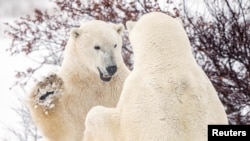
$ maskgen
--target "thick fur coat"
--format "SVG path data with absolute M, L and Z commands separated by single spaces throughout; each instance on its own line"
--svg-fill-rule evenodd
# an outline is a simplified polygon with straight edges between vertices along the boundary
M 88 114 L 86 120 L 85 141 L 207 141 L 207 124 L 228 124 L 227 117 L 223 106 L 219 99 L 215 90 L 212 84 L 204 72 L 198 65 L 193 57 L 189 40 L 180 21 L 162 13 L 152 12 L 141 17 L 137 23 L 128 22 L 127 27 L 131 28 L 129 38 L 134 51 L 134 69 L 125 81 L 121 96 L 116 108 L 110 108 L 99 106 L 92 108 Z

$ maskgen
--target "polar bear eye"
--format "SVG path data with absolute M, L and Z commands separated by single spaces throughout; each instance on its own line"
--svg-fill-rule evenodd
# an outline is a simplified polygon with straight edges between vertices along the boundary
M 100 46 L 95 46 L 94 49 L 99 50 L 100 50 Z
M 117 44 L 115 44 L 114 47 L 115 49 L 117 46 Z

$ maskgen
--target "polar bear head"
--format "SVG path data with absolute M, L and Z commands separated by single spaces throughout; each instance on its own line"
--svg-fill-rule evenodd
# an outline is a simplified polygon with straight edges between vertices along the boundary
M 103 21 L 93 20 L 83 24 L 78 28 L 72 28 L 70 37 L 72 46 L 74 53 L 73 53 L 77 59 L 77 65 L 81 64 L 82 71 L 86 71 L 86 69 L 99 75 L 101 80 L 106 81 L 110 81 L 112 77 L 116 72 L 118 68 L 119 70 L 119 65 L 123 62 L 121 54 L 122 40 L 121 35 L 124 28 L 122 24 L 117 24 L 107 23 Z
M 137 22 L 127 21 L 126 25 L 129 32 L 129 40 L 132 46 L 134 53 L 134 58 L 135 62 L 134 67 L 137 63 L 140 65 L 147 60 L 151 62 L 151 64 L 158 63 L 156 64 L 162 65 L 162 60 L 166 61 L 175 60 L 175 62 L 178 60 L 184 60 L 188 58 L 193 58 L 192 54 L 189 40 L 186 33 L 184 29 L 180 18 L 172 18 L 172 17 L 160 12 L 152 12 L 142 16 Z

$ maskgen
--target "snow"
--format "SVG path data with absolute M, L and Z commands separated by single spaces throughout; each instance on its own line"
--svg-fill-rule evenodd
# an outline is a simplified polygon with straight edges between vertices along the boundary
M 45 113 L 48 113 L 48 110 L 54 108 L 55 106 L 54 101 L 57 100 L 60 95 L 63 95 L 63 83 L 62 79 L 60 79 L 56 74 L 52 74 L 47 77 L 45 77 L 42 81 L 38 83 L 37 88 L 39 89 L 35 90 L 34 97 L 35 97 L 33 102 L 34 102 L 36 108 L 39 106 L 43 107 L 44 110 L 45 108 Z
M 244 106 L 242 109 L 241 107 L 241 113 L 240 111 L 241 116 L 248 116 L 246 115 L 250 114 L 250 105 L 248 105 Z
M 20 106 L 20 102 L 19 102 L 14 89 L 10 90 L 10 86 L 13 86 L 14 74 L 13 66 L 19 67 L 17 66 L 21 64 L 21 59 L 16 59 L 9 56 L 5 51 L 5 47 L 9 45 L 10 40 L 6 38 L 1 38 L 3 39 L 0 39 L 1 44 L 0 53 L 0 65 L 1 65 L 0 78 L 1 78 L 0 83 L 1 90 L 0 97 L 0 113 L 4 113 L 4 116 L 0 116 L 0 140 L 3 135 L 6 137 L 6 134 L 4 134 L 7 130 L 5 130 L 5 128 L 10 127 L 14 127 L 19 121 L 18 115 L 17 114 L 12 108 Z
M 22 100 L 24 96 L 23 91 L 17 88 L 11 89 L 9 88 L 13 85 L 15 78 L 15 70 L 21 70 L 25 69 L 32 64 L 32 65 L 36 65 L 30 59 L 23 55 L 15 56 L 10 56 L 9 52 L 4 51 L 11 45 L 11 40 L 3 33 L 6 28 L 2 23 L 7 22 L 11 22 L 18 18 L 18 17 L 28 15 L 26 14 L 31 14 L 34 8 L 47 9 L 51 10 L 54 5 L 53 3 L 49 2 L 50 0 L 41 1 L 27 0 L 8 0 L 8 3 L 4 0 L 0 0 L 0 45 L 1 43 L 0 52 L 0 63 L 1 67 L 0 72 L 0 87 L 1 91 L 0 96 L 0 113 L 3 113 L 0 117 L 0 141 L 7 139 L 11 141 L 16 141 L 17 139 L 6 129 L 10 128 L 14 128 L 18 132 L 24 131 L 20 123 L 22 119 L 13 109 L 19 108 L 23 108 L 25 105 Z M 245 116 L 250 114 L 250 105 L 245 105 L 240 108 L 240 115 Z M 201 6 L 196 1 L 192 0 L 187 3 L 192 9 L 198 10 L 195 8 L 200 7 L 199 11 L 204 11 Z M 53 96 L 49 95 L 47 103 L 43 103 L 51 108 L 53 108 L 52 100 Z M 51 69 L 42 69 L 40 74 L 38 74 L 38 77 L 42 76 L 45 72 L 47 73 Z M 239 69 L 240 64 L 235 64 L 235 69 Z M 39 95 L 46 93 L 47 90 L 44 92 Z M 46 88 L 47 89 L 51 88 Z
M 50 8 L 50 10 L 53 5 L 48 0 L 44 1 L 22 0 L 23 1 L 15 0 L 8 0 L 8 3 L 4 0 L 0 0 L 0 45 L 1 43 L 0 52 L 0 63 L 1 67 L 0 74 L 0 87 L 1 91 L 0 96 L 0 113 L 2 113 L 0 117 L 0 140 L 2 141 L 6 140 L 10 141 L 14 141 L 21 140 L 14 136 L 10 130 L 14 130 L 18 133 L 25 133 L 24 129 L 21 124 L 22 120 L 23 120 L 17 112 L 16 109 L 25 108 L 25 105 L 23 101 L 24 94 L 22 89 L 16 87 L 12 89 L 9 88 L 14 85 L 15 75 L 15 70 L 24 70 L 28 66 L 33 63 L 30 59 L 23 55 L 15 56 L 10 56 L 10 53 L 5 50 L 10 46 L 11 42 L 10 38 L 4 34 L 4 30 L 6 30 L 6 26 L 2 23 L 12 22 L 20 16 L 24 16 L 31 13 L 35 7 L 36 8 L 45 9 Z M 29 140 L 34 140 L 33 138 Z

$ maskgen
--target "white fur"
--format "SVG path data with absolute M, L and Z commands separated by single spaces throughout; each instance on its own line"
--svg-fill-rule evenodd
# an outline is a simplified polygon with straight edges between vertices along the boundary
M 32 92 L 29 97 L 28 104 L 33 119 L 38 128 L 49 141 L 81 141 L 83 137 L 85 116 L 91 107 L 98 105 L 103 105 L 109 107 L 113 107 L 116 105 L 120 95 L 123 83 L 129 72 L 123 61 L 121 54 L 122 41 L 121 36 L 123 28 L 122 24 L 116 25 L 94 20 L 89 22 L 84 23 L 81 27 L 72 29 L 71 34 L 64 53 L 64 59 L 60 70 L 57 75 L 60 77 L 55 79 L 62 79 L 63 83 L 62 88 L 64 93 L 60 97 L 53 101 L 54 107 L 45 109 L 45 107 L 37 104 L 34 95 L 41 94 L 37 90 L 42 88 L 38 86 L 34 87 Z M 98 68 L 104 75 L 109 75 L 106 68 L 113 65 L 117 65 L 117 71 L 109 82 L 105 82 L 100 79 Z M 95 50 L 95 46 L 100 46 L 99 50 Z M 41 82 L 45 85 L 50 82 Z M 50 99 L 54 95 L 50 95 Z M 114 47 L 116 43 L 116 48 Z
M 131 30 L 129 38 L 133 47 L 135 59 L 134 69 L 125 81 L 122 93 L 116 108 L 107 108 L 100 106 L 92 108 L 88 114 L 86 120 L 85 141 L 207 141 L 207 124 L 227 124 L 228 122 L 224 108 L 220 101 L 214 88 L 208 78 L 202 70 L 197 64 L 192 54 L 190 44 L 187 36 L 180 22 L 162 13 L 154 12 L 145 15 L 137 22 Z

